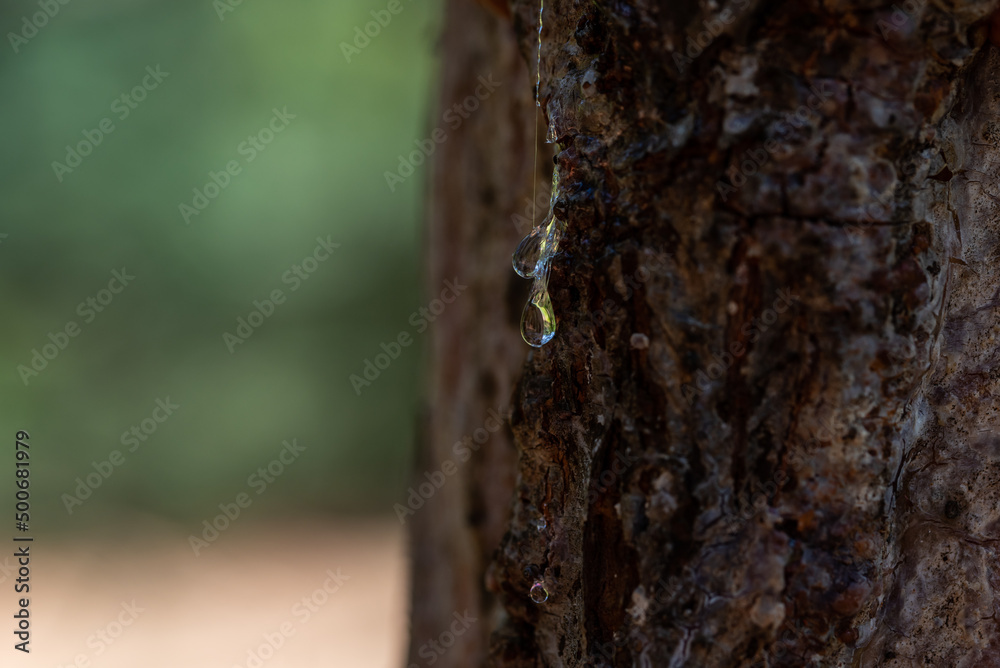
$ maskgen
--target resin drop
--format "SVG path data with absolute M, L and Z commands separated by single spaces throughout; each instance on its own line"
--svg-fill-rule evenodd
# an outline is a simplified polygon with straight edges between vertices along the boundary
M 521 242 L 512 256 L 512 264 L 516 273 L 523 278 L 535 279 L 529 298 L 523 312 L 521 322 L 521 331 L 523 339 L 532 347 L 540 347 L 551 341 L 556 332 L 556 320 L 548 289 L 549 264 L 558 250 L 560 240 L 564 230 L 564 224 L 553 214 L 560 179 L 557 168 L 553 174 L 552 192 L 549 212 L 543 223 L 532 230 Z
M 562 225 L 550 214 L 543 224 L 533 229 L 520 243 L 512 256 L 512 265 L 516 273 L 523 278 L 537 278 L 555 254 L 558 248 L 558 243 L 562 233 Z
M 538 531 L 544 531 L 547 527 L 547 521 L 543 516 L 539 516 L 533 522 L 535 526 Z
M 541 231 L 539 235 L 537 263 L 542 266 L 536 268 L 534 275 L 537 277 L 541 272 L 542 267 L 546 267 L 558 250 L 558 246 L 562 233 L 563 226 L 551 213 L 544 224 L 539 228 Z
M 536 581 L 531 588 L 529 594 L 532 601 L 537 604 L 545 603 L 548 599 L 549 595 L 542 581 Z
M 557 132 L 555 127 L 554 122 L 550 122 L 546 134 L 546 143 L 552 144 L 557 142 L 558 138 Z
M 512 264 L 516 273 L 523 278 L 529 279 L 534 277 L 540 254 L 542 242 L 542 235 L 541 228 L 537 227 L 522 240 L 514 253 L 512 257 Z
M 547 288 L 547 266 L 543 272 L 546 276 L 544 281 L 537 280 L 532 290 L 531 296 L 523 311 L 521 322 L 521 333 L 525 342 L 534 347 L 540 347 L 551 341 L 556 332 L 556 321 L 554 312 Z

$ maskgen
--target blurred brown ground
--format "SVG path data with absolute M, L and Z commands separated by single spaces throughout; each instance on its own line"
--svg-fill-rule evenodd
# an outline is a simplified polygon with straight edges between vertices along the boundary
M 32 544 L 31 653 L 27 657 L 13 650 L 12 641 L 0 651 L 0 665 L 71 666 L 82 653 L 95 668 L 228 668 L 248 665 L 250 650 L 256 650 L 287 621 L 295 630 L 261 666 L 272 668 L 360 667 L 395 668 L 404 664 L 407 603 L 405 535 L 397 521 L 381 521 L 240 526 L 239 521 L 196 558 L 186 539 L 176 528 L 133 537 L 117 535 L 73 541 L 39 538 Z M 328 570 L 350 577 L 308 620 L 292 612 L 294 605 L 324 586 Z M 98 630 L 114 633 L 117 617 L 132 600 L 143 612 L 102 652 Z M 5 638 L 12 638 L 13 576 L 0 571 Z

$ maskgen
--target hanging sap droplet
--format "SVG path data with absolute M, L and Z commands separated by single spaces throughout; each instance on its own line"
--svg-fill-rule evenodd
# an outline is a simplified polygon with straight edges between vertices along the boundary
M 557 252 L 565 226 L 553 213 L 557 197 L 560 177 L 558 166 L 553 173 L 553 181 L 549 212 L 543 223 L 535 228 L 522 240 L 512 256 L 512 265 L 516 273 L 521 277 L 534 279 L 529 299 L 522 314 L 521 323 L 521 333 L 525 342 L 534 347 L 540 347 L 551 341 L 556 331 L 556 321 L 554 311 L 547 288 L 550 262 Z
M 546 135 L 546 143 L 552 144 L 557 142 L 558 138 L 557 132 L 555 126 L 554 121 L 549 123 Z
M 528 234 L 521 242 L 512 256 L 512 264 L 516 273 L 523 278 L 529 279 L 534 277 L 540 254 L 543 236 L 541 227 L 537 227 Z
M 552 182 L 550 190 L 550 209 L 557 198 L 559 185 L 561 180 L 560 172 L 558 167 L 558 163 L 556 160 L 556 166 L 553 171 L 552 176 Z
M 541 264 L 547 265 L 557 252 L 563 229 L 562 223 L 550 214 L 546 222 L 543 226 L 543 232 L 539 235 L 538 262 Z M 540 271 L 536 268 L 535 276 L 540 275 Z
M 532 295 L 524 309 L 521 321 L 521 331 L 524 341 L 534 347 L 540 347 L 551 341 L 556 332 L 556 321 L 553 307 L 547 289 L 547 279 L 545 282 L 537 281 L 532 291 Z
M 539 516 L 533 520 L 533 524 L 539 532 L 544 531 L 547 527 L 547 520 L 543 516 Z
M 529 594 L 532 601 L 537 604 L 545 603 L 549 599 L 549 594 L 545 587 L 544 583 L 541 581 L 536 581 L 531 588 Z
M 512 265 L 516 273 L 523 278 L 534 278 L 541 274 L 541 267 L 548 263 L 557 251 L 563 227 L 561 223 L 550 214 L 544 223 L 534 229 L 524 237 L 512 256 Z

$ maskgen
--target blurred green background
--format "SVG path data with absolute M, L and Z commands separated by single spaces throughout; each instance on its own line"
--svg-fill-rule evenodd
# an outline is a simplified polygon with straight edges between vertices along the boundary
M 420 244 L 426 165 L 390 194 L 383 174 L 428 133 L 440 5 L 432 0 L 402 0 L 403 11 L 348 64 L 340 46 L 387 4 L 386 0 L 245 0 L 219 18 L 219 0 L 77 0 L 67 3 L 15 54 L 8 34 L 23 31 L 23 18 L 41 11 L 36 1 L 16 0 L 0 8 L 0 76 L 3 143 L 0 164 L 0 274 L 3 308 L 0 386 L 6 459 L 18 428 L 30 431 L 34 462 L 32 495 L 34 531 L 74 529 L 118 519 L 176 522 L 192 529 L 247 488 L 247 477 L 277 456 L 283 440 L 295 438 L 308 449 L 246 512 L 246 516 L 391 512 L 407 482 L 424 339 L 420 337 L 359 398 L 348 379 L 402 331 L 412 331 L 407 317 L 422 305 Z M 221 337 L 275 288 L 284 290 L 288 300 L 232 355 Z M 231 160 L 238 160 L 243 171 L 187 226 L 177 209 Z M 61 498 L 116 449 L 126 460 L 70 517 Z M 82 331 L 26 388 L 17 370 L 72 320 Z M 342 247 L 293 293 L 281 276 L 315 249 L 317 236 L 329 237 Z M 51 166 L 108 117 L 116 127 L 60 184 Z M 251 164 L 236 149 L 284 107 L 297 116 Z M 158 397 L 181 405 L 134 453 L 120 443 L 122 433 L 152 415 Z M 124 268 L 136 279 L 88 324 L 76 309 L 108 285 L 112 270 Z M 123 120 L 114 101 L 142 82 L 148 65 L 170 74 Z M 0 489 L 12 499 L 11 476 L 5 474 Z

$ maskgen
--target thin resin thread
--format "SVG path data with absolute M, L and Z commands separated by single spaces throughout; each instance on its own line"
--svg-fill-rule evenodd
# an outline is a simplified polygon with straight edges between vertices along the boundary
M 559 242 L 564 230 L 564 224 L 555 217 L 554 209 L 559 181 L 559 171 L 557 166 L 553 172 L 552 189 L 548 214 L 542 223 L 538 225 L 522 240 L 512 256 L 512 262 L 515 272 L 522 277 L 535 279 L 521 318 L 521 334 L 526 343 L 534 347 L 540 347 L 551 341 L 556 332 L 557 324 L 548 289 L 550 261 L 557 251 Z M 535 96 L 536 106 L 540 108 L 540 71 L 544 0 L 540 4 L 539 17 Z M 535 123 L 534 158 L 533 173 L 532 222 L 537 219 L 535 210 L 537 178 L 537 121 Z M 554 131 L 550 124 L 546 142 L 552 144 Z

